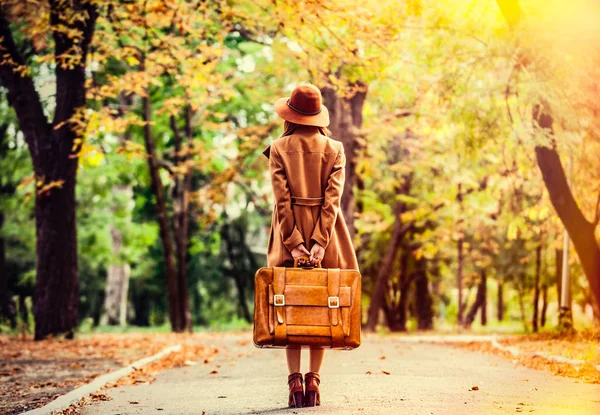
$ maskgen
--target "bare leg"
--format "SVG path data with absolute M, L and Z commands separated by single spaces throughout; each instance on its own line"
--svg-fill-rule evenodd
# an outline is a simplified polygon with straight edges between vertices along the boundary
M 290 374 L 293 373 L 300 372 L 301 356 L 301 348 L 294 347 L 288 346 L 286 349 L 286 354 L 288 369 Z
M 319 373 L 324 357 L 325 348 L 311 348 L 310 351 L 310 360 L 309 371 Z

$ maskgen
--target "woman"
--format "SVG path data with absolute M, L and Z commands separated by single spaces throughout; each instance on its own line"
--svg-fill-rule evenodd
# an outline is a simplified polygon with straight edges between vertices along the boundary
M 264 153 L 269 159 L 272 186 L 275 200 L 267 257 L 268 267 L 283 266 L 292 267 L 295 258 L 307 256 L 310 264 L 316 266 L 320 263 L 323 268 L 358 269 L 357 259 L 343 216 L 340 211 L 340 202 L 344 185 L 346 160 L 342 143 L 328 137 L 329 114 L 327 109 L 321 102 L 321 95 L 318 88 L 309 84 L 301 84 L 295 88 L 290 97 L 279 99 L 275 104 L 275 112 L 285 120 L 284 132 Z M 309 370 L 304 377 L 305 393 L 302 384 L 303 377 L 300 371 L 301 351 L 299 347 L 287 346 L 286 351 L 288 369 L 289 405 L 297 407 L 320 405 L 319 381 L 319 373 L 324 355 L 324 348 L 311 347 Z

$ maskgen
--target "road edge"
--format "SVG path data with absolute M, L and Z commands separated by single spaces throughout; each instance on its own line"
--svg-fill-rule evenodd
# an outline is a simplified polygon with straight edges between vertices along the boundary
M 491 341 L 491 345 L 495 348 L 499 350 L 507 352 L 516 357 L 521 356 L 530 356 L 539 357 L 555 362 L 568 364 L 572 366 L 577 366 L 582 365 L 587 363 L 583 360 L 566 358 L 561 356 L 552 355 L 537 351 L 535 352 L 525 352 L 514 347 L 502 345 L 501 342 L 500 344 L 495 336 Z M 596 370 L 600 372 L 600 365 L 592 365 Z
M 73 404 L 102 388 L 107 384 L 126 376 L 135 370 L 161 359 L 171 353 L 180 351 L 182 347 L 180 343 L 166 348 L 151 356 L 137 360 L 129 365 L 112 372 L 107 373 L 97 377 L 92 381 L 75 389 L 43 406 L 26 412 L 21 413 L 21 415 L 50 415 L 68 408 Z

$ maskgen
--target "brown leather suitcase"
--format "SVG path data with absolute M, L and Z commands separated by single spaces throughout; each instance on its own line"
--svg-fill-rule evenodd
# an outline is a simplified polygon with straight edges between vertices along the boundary
M 254 344 L 258 347 L 279 348 L 290 345 L 305 346 L 319 346 L 336 349 L 355 349 L 361 342 L 361 275 L 357 270 L 309 268 L 262 267 L 255 274 Z

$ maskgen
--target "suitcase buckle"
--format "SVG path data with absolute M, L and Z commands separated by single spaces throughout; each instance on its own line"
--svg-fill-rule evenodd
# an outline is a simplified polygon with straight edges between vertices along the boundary
M 329 297 L 328 298 L 328 307 L 331 308 L 339 308 L 339 297 L 337 296 L 331 296 Z
M 284 306 L 285 304 L 285 298 L 283 294 L 275 294 L 274 297 L 274 305 L 277 306 Z

